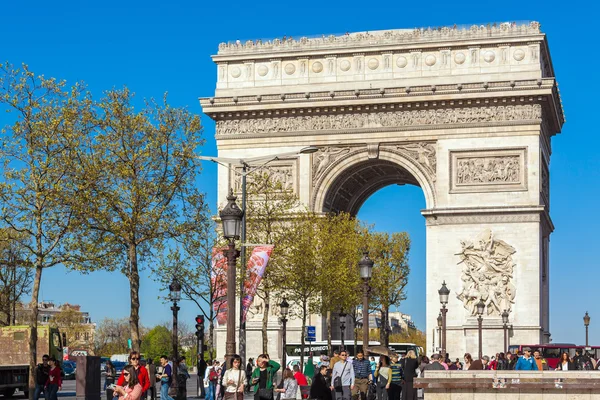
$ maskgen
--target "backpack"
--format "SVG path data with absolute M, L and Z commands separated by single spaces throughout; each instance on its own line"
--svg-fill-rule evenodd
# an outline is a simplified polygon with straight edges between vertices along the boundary
M 209 373 L 209 381 L 215 382 L 218 381 L 219 376 L 217 372 L 216 372 L 214 368 L 212 368 Z

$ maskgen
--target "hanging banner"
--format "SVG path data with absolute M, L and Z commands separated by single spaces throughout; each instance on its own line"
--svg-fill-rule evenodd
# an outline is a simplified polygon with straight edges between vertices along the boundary
M 216 314 L 217 323 L 220 325 L 226 324 L 227 318 L 227 259 L 223 253 L 224 249 L 216 248 L 212 248 L 212 255 L 211 283 L 214 290 L 213 309 Z
M 264 246 L 258 246 L 254 248 L 247 264 L 247 275 L 248 279 L 244 282 L 244 296 L 242 300 L 243 314 L 243 321 L 246 322 L 247 313 L 252 303 L 258 287 L 263 277 L 269 260 L 274 246 L 272 245 L 266 245 Z

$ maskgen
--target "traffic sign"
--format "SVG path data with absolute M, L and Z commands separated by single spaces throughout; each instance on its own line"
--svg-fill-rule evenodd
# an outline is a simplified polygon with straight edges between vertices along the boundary
M 307 326 L 306 329 L 306 340 L 310 342 L 316 341 L 316 327 L 314 326 Z

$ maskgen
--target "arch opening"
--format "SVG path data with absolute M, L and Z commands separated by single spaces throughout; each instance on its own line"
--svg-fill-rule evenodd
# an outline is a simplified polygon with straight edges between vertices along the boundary
M 357 215 L 361 207 L 368 198 L 380 189 L 390 185 L 408 185 L 421 186 L 416 178 L 406 169 L 400 165 L 391 161 L 380 159 L 370 159 L 370 160 L 359 162 L 347 168 L 336 177 L 328 189 L 323 202 L 323 212 L 347 212 L 353 215 Z

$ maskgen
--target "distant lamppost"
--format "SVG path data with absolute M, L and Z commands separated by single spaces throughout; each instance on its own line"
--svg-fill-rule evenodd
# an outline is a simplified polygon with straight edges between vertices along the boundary
M 346 315 L 343 311 L 339 313 L 340 328 L 341 334 L 341 344 L 340 351 L 341 351 L 345 350 L 344 341 L 344 336 L 346 325 Z
M 439 348 L 439 354 L 442 355 L 442 330 L 443 318 L 441 312 L 440 313 L 437 318 L 438 334 L 438 343 L 440 347 Z
M 291 157 L 306 154 L 311 154 L 319 151 L 319 147 L 310 146 L 302 148 L 298 151 L 272 154 L 261 156 L 243 158 L 233 158 L 202 156 L 195 156 L 199 159 L 213 162 L 228 168 L 232 173 L 236 173 L 241 176 L 242 211 L 246 211 L 247 176 L 252 173 L 263 168 L 268 168 L 267 164 L 287 157 Z M 242 219 L 240 235 L 241 243 L 240 288 L 239 286 L 240 293 L 243 293 L 246 275 L 246 219 L 243 214 Z M 243 311 L 244 307 L 243 303 L 244 297 L 240 295 L 240 299 L 238 307 L 240 315 L 239 318 L 239 354 L 242 360 L 242 366 L 246 358 L 246 324 L 243 315 Z M 241 172 L 231 166 L 241 166 Z
M 509 345 L 508 340 L 508 331 L 509 325 L 508 327 L 509 319 L 509 314 L 507 310 L 504 310 L 502 314 L 501 313 L 503 323 L 504 335 L 504 350 L 505 354 L 507 353 Z
M 481 298 L 480 300 L 476 305 L 477 309 L 477 313 L 478 317 L 477 319 L 478 323 L 479 346 L 478 352 L 479 358 L 480 360 L 483 356 L 482 347 L 482 328 L 483 316 L 485 308 L 485 304 Z
M 180 308 L 177 304 L 181 298 L 181 286 L 176 277 L 174 277 L 170 285 L 169 284 L 170 299 L 173 303 L 171 309 L 173 312 L 172 347 L 173 345 L 173 370 L 172 372 L 174 377 L 177 377 L 177 370 L 179 361 L 178 350 L 178 312 Z M 177 384 L 175 385 L 176 391 L 175 398 L 179 400 L 179 392 L 180 394 L 179 383 L 177 379 L 176 380 Z
M 279 305 L 280 309 L 280 319 L 282 323 L 283 332 L 282 337 L 282 363 L 284 370 L 287 364 L 286 355 L 287 351 L 286 350 L 286 326 L 288 319 L 287 319 L 289 308 L 289 304 L 284 297 L 282 301 Z
M 442 319 L 441 334 L 442 332 L 441 345 L 441 356 L 445 359 L 447 351 L 446 346 L 446 335 L 447 321 L 446 317 L 447 309 L 446 305 L 448 304 L 450 290 L 447 287 L 444 280 L 442 286 L 438 291 L 440 302 L 442 306 L 440 311 L 441 313 Z
M 362 259 L 358 262 L 359 266 L 360 276 L 363 280 L 363 304 L 362 308 L 363 346 L 363 353 L 366 358 L 368 355 L 369 335 L 369 299 L 370 287 L 369 282 L 372 276 L 372 269 L 375 262 L 369 258 L 368 252 L 364 251 Z
M 588 333 L 590 321 L 590 315 L 589 317 L 587 310 L 583 318 L 584 322 L 585 330 L 586 331 L 585 336 L 585 346 L 588 347 L 589 345 L 588 337 Z
M 223 230 L 223 235 L 228 241 L 228 247 L 224 252 L 228 262 L 227 277 L 227 305 L 228 303 L 227 322 L 226 358 L 229 365 L 232 357 L 235 353 L 236 342 L 235 340 L 236 318 L 235 306 L 236 284 L 236 260 L 240 253 L 235 247 L 235 240 L 240 238 L 241 224 L 244 213 L 237 205 L 235 201 L 237 197 L 233 195 L 233 190 L 232 188 L 227 198 L 228 203 L 219 214 L 222 222 Z

